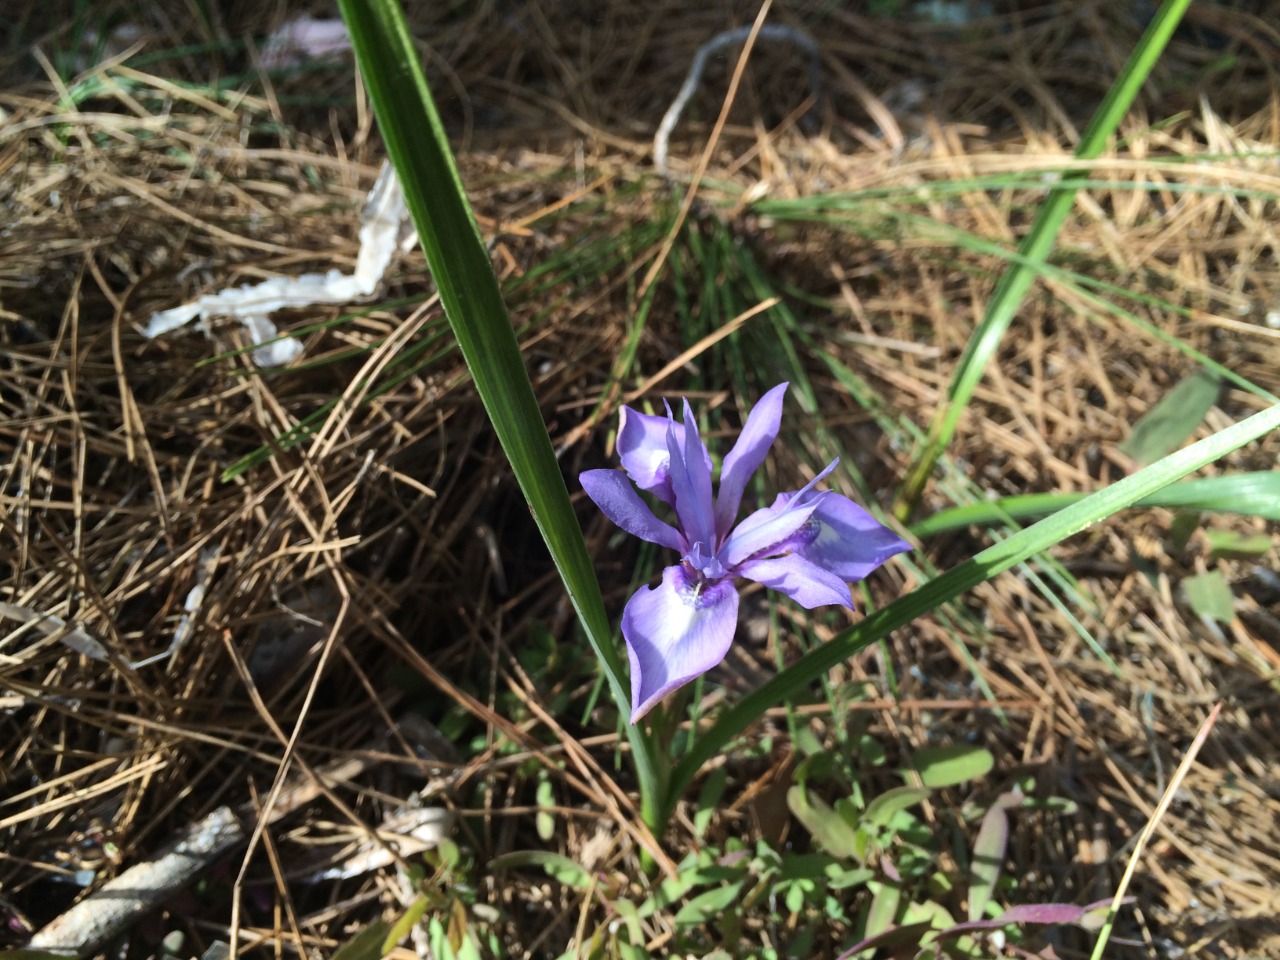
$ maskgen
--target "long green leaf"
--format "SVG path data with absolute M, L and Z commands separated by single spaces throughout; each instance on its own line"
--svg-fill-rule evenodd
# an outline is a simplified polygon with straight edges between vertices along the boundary
M 1136 508 L 1158 507 L 1246 515 L 1280 522 L 1280 473 L 1260 471 L 1197 479 L 1171 485 L 1134 503 Z M 926 538 L 943 532 L 973 525 L 982 527 L 1010 520 L 1033 519 L 1049 515 L 1085 498 L 1087 493 L 1038 493 L 1011 496 L 991 501 L 968 504 L 939 512 L 912 525 L 910 530 L 917 538 Z
M 767 710 L 799 694 L 824 673 L 882 637 L 1004 571 L 1248 443 L 1280 427 L 1279 404 L 1177 452 L 1011 536 L 897 600 L 812 651 L 724 712 L 673 770 L 666 801 L 669 809 L 701 768 Z
M 1101 294 L 1146 306 L 1154 311 L 1194 318 L 1196 311 L 1137 289 L 1124 287 L 1043 261 L 1030 260 L 1018 252 L 932 217 L 914 214 L 897 209 L 887 209 L 882 216 L 899 228 L 910 229 L 912 236 L 932 237 L 970 252 L 995 257 L 1030 270 L 1038 276 L 1061 284 L 1104 314 L 1110 314 L 1140 329 L 1154 340 L 1177 351 L 1237 387 L 1270 402 L 1280 402 L 1280 398 L 1202 353 L 1138 314 L 1126 309 Z M 843 229 L 858 230 L 858 221 L 820 215 L 796 205 L 788 206 L 782 202 L 753 204 L 752 209 L 776 217 L 824 223 Z M 863 228 L 862 235 L 872 235 Z
M 1035 278 L 1036 272 L 1020 263 L 1007 269 L 996 286 L 983 320 L 970 340 L 956 370 L 947 397 L 933 419 L 924 444 L 903 485 L 894 511 L 899 519 L 906 520 L 924 488 L 939 456 L 948 446 L 977 385 Z M 1084 132 L 1075 154 L 1080 159 L 1092 159 L 1100 155 L 1141 88 L 1189 5 L 1190 0 L 1165 0 Z M 1064 173 L 1059 183 L 1049 193 L 1019 251 L 1024 259 L 1035 262 L 1046 260 L 1073 206 L 1079 186 L 1087 172 L 1076 170 Z
M 629 713 L 629 692 L 620 655 L 613 641 L 599 585 L 543 420 L 492 267 L 397 0 L 339 0 L 357 60 L 392 163 L 398 175 L 444 309 L 487 412 L 593 648 L 604 667 L 613 696 L 624 716 Z M 641 788 L 642 815 L 650 828 L 656 828 L 664 778 L 649 740 L 642 727 L 626 726 Z

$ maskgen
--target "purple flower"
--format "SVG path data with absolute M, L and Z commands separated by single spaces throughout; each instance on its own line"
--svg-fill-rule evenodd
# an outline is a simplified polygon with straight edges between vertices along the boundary
M 666 417 L 645 415 L 623 406 L 617 447 L 625 475 L 609 468 L 583 472 L 579 478 L 585 492 L 614 523 L 630 534 L 680 552 L 681 562 L 665 569 L 660 587 L 642 587 L 626 604 L 621 625 L 630 658 L 633 724 L 666 695 L 720 663 L 728 652 L 737 626 L 738 594 L 733 581 L 742 576 L 786 594 L 806 608 L 835 604 L 852 608 L 849 582 L 860 580 L 889 558 L 911 547 L 845 496 L 814 486 L 836 468 L 836 459 L 800 491 L 780 494 L 772 505 L 756 511 L 734 526 L 747 481 L 762 463 L 779 430 L 786 382 L 767 392 L 751 412 L 739 438 L 723 462 L 717 495 L 712 496 L 711 457 L 700 438 L 689 404 L 684 400 L 683 424 L 676 422 L 668 404 Z M 674 509 L 676 526 L 658 519 L 635 488 L 648 492 Z

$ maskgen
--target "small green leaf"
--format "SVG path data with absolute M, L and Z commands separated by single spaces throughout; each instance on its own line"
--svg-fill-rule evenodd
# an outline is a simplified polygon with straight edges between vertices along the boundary
M 1234 618 L 1234 600 L 1230 588 L 1220 571 L 1214 570 L 1185 579 L 1182 584 L 1187 603 L 1197 615 L 1224 623 L 1230 623 Z
M 862 886 L 874 879 L 875 875 L 874 871 L 865 867 L 845 868 L 836 866 L 826 870 L 827 882 L 827 889 L 832 890 L 841 890 L 854 887 Z
M 954 883 L 951 877 L 942 871 L 936 871 L 927 878 L 927 888 L 930 895 L 938 899 L 949 897 L 954 889 Z
M 826 752 L 826 748 L 813 730 L 806 726 L 802 726 L 797 729 L 794 742 L 794 747 L 806 757 L 811 757 Z
M 929 789 L 904 786 L 891 789 L 877 797 L 869 803 L 864 814 L 866 820 L 881 827 L 887 827 L 895 814 L 908 809 L 926 799 L 932 793 Z
M 554 788 L 549 779 L 541 779 L 536 788 L 536 804 L 538 808 L 535 818 L 535 828 L 540 840 L 549 841 L 555 834 L 555 817 L 549 810 L 555 805 Z
M 855 829 L 822 800 L 809 797 L 807 790 L 802 786 L 793 786 L 787 793 L 787 806 L 816 841 L 831 855 L 842 858 L 857 856 L 858 842 Z
M 973 922 L 982 918 L 998 883 L 1003 866 L 1009 834 L 1009 824 L 1007 810 L 1019 806 L 1023 798 L 1020 792 L 1015 791 L 1001 795 L 984 816 L 975 843 L 970 865 L 969 920 Z
M 864 864 L 870 860 L 874 854 L 879 851 L 878 832 L 870 823 L 862 823 L 855 829 L 854 840 L 854 857 L 859 863 Z
M 727 783 L 727 771 L 723 766 L 712 771 L 706 778 L 699 792 L 697 806 L 693 819 L 696 837 L 703 837 L 720 805 Z
M 707 891 L 690 900 L 680 909 L 675 918 L 676 926 L 694 926 L 718 918 L 733 906 L 739 898 L 743 885 L 741 881 Z
M 901 900 L 901 886 L 889 881 L 873 881 L 866 884 L 874 896 L 868 911 L 864 934 L 868 938 L 874 937 L 886 931 L 894 925 Z
M 954 916 L 940 903 L 933 900 L 927 900 L 922 902 L 909 904 L 904 912 L 902 923 L 908 925 L 915 923 L 926 923 L 932 928 L 920 936 L 919 943 L 923 948 L 935 943 L 941 936 L 946 937 L 951 929 L 956 926 Z M 957 955 L 977 958 L 987 956 L 985 952 L 979 952 L 976 944 L 972 937 L 963 936 L 948 944 L 948 949 L 938 955 L 952 957 Z
M 431 902 L 426 896 L 419 896 L 394 923 L 388 931 L 381 948 L 381 956 L 386 956 L 401 942 L 410 934 L 413 928 L 425 914 Z
M 802 784 L 812 781 L 821 782 L 831 779 L 835 771 L 835 759 L 830 751 L 824 751 L 806 757 L 796 766 L 793 776 L 794 782 Z
M 631 944 L 644 943 L 644 932 L 638 910 L 633 902 L 626 900 L 616 900 L 612 902 L 612 907 L 625 926 Z M 627 945 L 620 941 L 619 946 Z
M 777 879 L 781 882 L 796 880 L 811 880 L 818 881 L 824 879 L 829 869 L 840 869 L 840 864 L 830 856 L 823 854 L 789 854 L 782 860 Z
M 1128 438 L 1118 446 L 1121 451 L 1143 465 L 1152 463 L 1176 449 L 1191 436 L 1218 399 L 1222 382 L 1217 375 L 1202 367 L 1176 385 L 1135 424 Z
M 884 764 L 887 758 L 885 750 L 878 740 L 868 734 L 862 734 L 858 739 L 855 746 L 855 750 L 864 761 L 873 766 L 880 766 Z
M 551 877 L 566 885 L 579 890 L 589 890 L 594 884 L 593 877 L 586 868 L 565 856 L 547 851 L 530 850 L 510 852 L 499 856 L 490 861 L 491 870 L 514 869 L 530 866 L 540 867 Z
M 700 856 L 696 853 L 690 853 L 677 866 L 675 876 L 663 880 L 658 886 L 657 890 L 637 908 L 637 917 L 644 919 L 664 910 L 670 905 L 683 897 L 695 886 L 703 882 L 702 871 L 699 867 Z
M 853 797 L 838 799 L 833 806 L 834 812 L 848 824 L 855 827 L 859 826 L 863 818 L 862 809 Z
M 927 922 L 935 930 L 945 930 L 956 925 L 953 916 L 941 903 L 930 900 L 917 903 L 909 903 L 903 913 L 902 922 L 905 925 L 922 922 Z M 921 946 L 925 945 L 935 939 L 933 933 L 928 933 L 921 937 Z
M 454 955 L 453 951 L 447 941 L 445 928 L 438 917 L 432 916 L 427 923 L 428 936 L 432 954 L 440 960 L 450 960 Z
M 1206 530 L 1205 534 L 1213 555 L 1234 558 L 1253 559 L 1268 553 L 1274 544 L 1268 534 L 1243 534 L 1228 530 Z
M 370 924 L 337 949 L 333 955 L 333 960 L 379 960 L 384 956 L 383 947 L 392 928 L 390 923 L 379 920 Z
M 945 746 L 926 748 L 915 753 L 915 767 L 924 785 L 934 789 L 956 785 L 986 775 L 994 766 L 994 758 L 990 752 L 983 748 L 966 744 L 955 744 Z
M 448 838 L 442 838 L 437 843 L 432 855 L 442 869 L 449 873 L 455 872 L 461 861 L 461 850 L 455 842 Z

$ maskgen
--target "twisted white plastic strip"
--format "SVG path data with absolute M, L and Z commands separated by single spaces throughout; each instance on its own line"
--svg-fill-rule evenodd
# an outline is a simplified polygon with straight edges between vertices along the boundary
M 408 252 L 417 242 L 399 181 L 389 163 L 385 163 L 369 195 L 361 217 L 360 248 L 354 273 L 349 275 L 336 270 L 293 277 L 274 277 L 256 284 L 233 287 L 202 296 L 192 302 L 153 314 L 143 333 L 152 338 L 173 331 L 200 317 L 224 316 L 240 321 L 254 345 L 253 360 L 260 366 L 279 366 L 295 359 L 302 354 L 302 343 L 289 336 L 281 337 L 269 316 L 278 310 L 324 304 L 350 303 L 373 295 L 378 288 L 397 251 Z
M 661 175 L 666 176 L 670 137 L 684 109 L 700 82 L 710 56 L 727 46 L 745 42 L 753 30 L 750 25 L 720 33 L 702 45 L 696 53 L 683 85 L 660 123 L 654 138 L 653 157 L 655 167 Z M 808 53 L 810 60 L 810 87 L 815 97 L 820 96 L 821 88 L 820 58 L 817 43 L 808 33 L 784 25 L 764 24 L 759 28 L 758 39 L 774 41 L 789 41 Z

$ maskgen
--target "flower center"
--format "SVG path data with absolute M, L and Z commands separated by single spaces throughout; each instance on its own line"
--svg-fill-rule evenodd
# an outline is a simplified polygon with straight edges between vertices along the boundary
M 716 582 L 725 579 L 728 571 L 715 554 L 706 552 L 701 541 L 694 543 L 688 554 L 683 559 L 686 567 L 702 581 Z

